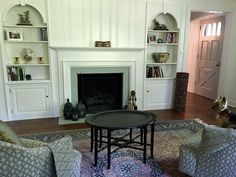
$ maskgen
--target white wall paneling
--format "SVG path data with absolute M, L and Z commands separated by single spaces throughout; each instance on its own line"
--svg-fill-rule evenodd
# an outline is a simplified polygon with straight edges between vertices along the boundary
M 49 26 L 51 26 L 50 32 L 51 46 L 93 47 L 95 42 L 100 40 L 105 41 L 111 41 L 112 47 L 144 47 L 145 23 L 145 1 L 139 0 L 53 0 L 49 1 L 48 0 Z

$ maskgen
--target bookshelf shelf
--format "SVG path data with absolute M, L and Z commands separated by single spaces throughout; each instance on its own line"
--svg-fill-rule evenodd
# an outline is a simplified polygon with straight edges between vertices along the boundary
M 11 64 L 9 65 L 5 65 L 8 67 L 34 67 L 45 66 L 49 66 L 49 64 Z
M 41 25 L 39 26 L 35 25 L 31 26 L 19 25 L 3 25 L 3 28 L 47 28 L 47 26 L 45 25 Z
M 146 65 L 176 65 L 178 63 L 174 62 L 172 63 L 146 63 Z
M 35 80 L 21 81 L 16 81 L 18 82 L 14 81 L 10 81 L 6 82 L 6 84 L 11 85 L 18 85 L 27 84 L 31 84 L 46 83 L 51 83 L 51 81 L 50 80 L 46 80 L 45 78 L 45 80 L 39 79 L 35 79 Z
M 4 40 L 5 43 L 43 43 L 47 44 L 49 42 L 47 41 L 14 41 Z

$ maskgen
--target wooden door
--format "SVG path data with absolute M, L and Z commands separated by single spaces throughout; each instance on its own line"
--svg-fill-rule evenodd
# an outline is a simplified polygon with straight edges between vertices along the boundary
M 222 52 L 223 39 L 224 27 L 224 22 L 225 20 L 223 16 L 221 17 L 217 17 L 201 21 L 200 24 L 199 44 L 198 55 L 197 70 L 196 77 L 196 82 L 195 93 L 213 99 L 215 99 L 217 96 L 218 85 L 220 69 Z

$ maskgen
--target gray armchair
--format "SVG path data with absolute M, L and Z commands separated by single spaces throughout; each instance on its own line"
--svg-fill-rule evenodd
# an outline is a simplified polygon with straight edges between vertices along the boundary
M 13 130 L 12 130 L 4 123 L 0 121 L 0 176 L 3 177 L 63 177 L 80 177 L 80 165 L 82 156 L 80 152 L 73 150 L 73 146 L 72 144 L 71 137 L 65 137 L 50 143 L 46 143 L 38 141 L 27 139 L 17 137 Z
M 187 143 L 180 146 L 179 161 L 179 170 L 184 173 L 194 177 L 226 177 L 224 176 L 232 177 L 236 177 L 236 131 L 232 129 L 221 128 L 213 126 L 207 125 L 203 130 L 198 132 L 192 137 L 187 141 Z

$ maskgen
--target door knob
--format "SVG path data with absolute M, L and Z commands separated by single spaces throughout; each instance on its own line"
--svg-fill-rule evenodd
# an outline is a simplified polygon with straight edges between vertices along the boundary
M 219 62 L 215 65 L 217 66 L 221 66 L 221 63 Z

